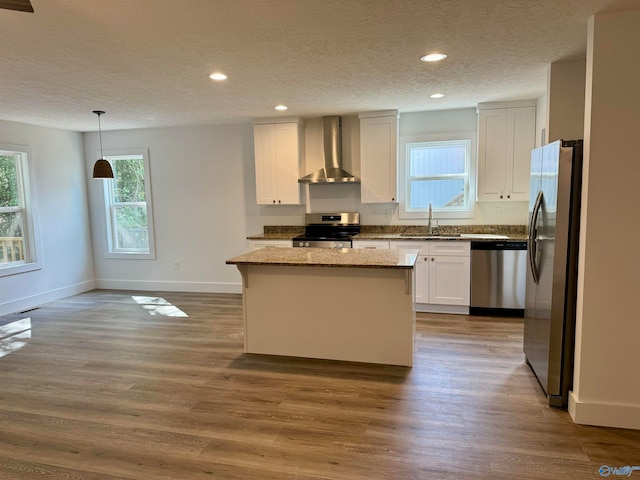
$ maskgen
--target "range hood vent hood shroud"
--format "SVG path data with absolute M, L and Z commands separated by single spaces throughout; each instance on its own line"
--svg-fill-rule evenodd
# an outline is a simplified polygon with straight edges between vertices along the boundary
M 342 169 L 342 147 L 341 116 L 324 116 L 323 121 L 324 168 L 303 177 L 298 180 L 299 183 L 310 184 L 333 183 L 361 183 L 358 178 Z

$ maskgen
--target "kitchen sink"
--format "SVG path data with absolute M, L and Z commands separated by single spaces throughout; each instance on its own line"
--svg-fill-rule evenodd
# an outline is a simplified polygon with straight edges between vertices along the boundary
M 430 233 L 432 234 L 426 233 L 400 233 L 401 238 L 402 237 L 413 237 L 420 238 L 443 237 L 460 237 L 461 235 L 462 234 L 456 233 Z

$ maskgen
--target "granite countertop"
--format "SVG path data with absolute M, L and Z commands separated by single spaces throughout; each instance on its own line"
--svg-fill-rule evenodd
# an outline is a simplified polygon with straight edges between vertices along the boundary
M 429 235 L 426 225 L 387 225 L 385 226 L 362 226 L 360 234 L 354 236 L 354 240 L 369 240 L 448 241 L 489 241 L 494 240 L 515 241 L 523 241 L 527 239 L 526 226 L 520 225 L 482 225 L 448 226 L 441 225 L 435 228 L 436 235 Z M 265 226 L 263 234 L 258 234 L 246 237 L 250 240 L 289 240 L 298 235 L 304 233 L 304 226 Z
M 248 240 L 290 240 L 294 237 L 305 232 L 303 230 L 297 233 L 275 232 L 271 232 L 267 233 L 252 235 L 247 237 Z
M 416 261 L 418 251 L 401 252 L 397 250 L 375 249 L 356 249 L 346 248 L 340 249 L 318 248 L 286 248 L 266 247 L 236 257 L 226 261 L 226 264 L 237 265 L 303 266 L 326 267 L 340 267 L 402 269 L 412 269 Z
M 511 241 L 523 241 L 527 239 L 526 234 L 508 234 L 510 235 L 487 233 L 455 233 L 453 234 L 441 233 L 434 235 L 430 235 L 426 233 L 362 233 L 353 237 L 353 240 L 374 240 L 413 241 L 486 241 L 498 240 Z

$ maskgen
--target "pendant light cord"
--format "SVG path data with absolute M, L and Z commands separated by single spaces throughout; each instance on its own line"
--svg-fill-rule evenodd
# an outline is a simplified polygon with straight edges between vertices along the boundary
M 100 159 L 104 158 L 103 151 L 102 141 L 101 132 L 101 118 L 100 120 L 101 114 L 98 114 L 99 126 L 99 136 L 101 155 Z
M 103 151 L 102 141 L 101 128 L 101 115 L 105 113 L 105 111 L 95 110 L 92 112 L 98 116 L 99 128 L 99 134 L 100 150 L 100 154 L 102 160 L 104 158 Z

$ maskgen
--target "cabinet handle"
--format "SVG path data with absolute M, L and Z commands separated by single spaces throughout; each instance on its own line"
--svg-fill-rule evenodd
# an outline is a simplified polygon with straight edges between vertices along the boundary
M 500 199 L 503 199 L 503 195 L 500 195 Z
M 274 205 L 276 202 L 276 200 L 273 200 Z
M 278 200 L 279 205 L 281 202 L 281 200 Z
M 431 258 L 432 263 L 435 259 L 435 257 L 431 257 Z
M 510 195 L 507 195 L 507 198 L 510 199 Z

